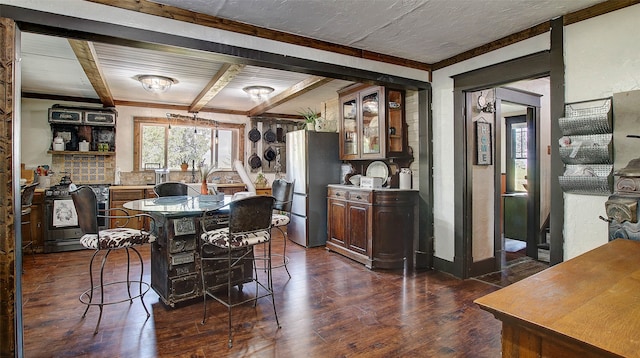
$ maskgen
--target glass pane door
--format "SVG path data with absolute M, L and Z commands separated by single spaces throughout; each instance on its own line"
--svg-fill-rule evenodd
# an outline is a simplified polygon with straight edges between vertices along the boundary
M 404 120 L 403 116 L 404 110 L 404 106 L 402 92 L 394 90 L 390 90 L 388 93 L 388 134 L 388 146 L 387 151 L 391 153 L 401 153 L 404 149 L 404 128 L 403 124 Z
M 378 115 L 380 93 L 377 91 L 373 93 L 362 96 L 362 154 L 376 154 L 380 153 L 380 128 L 379 123 L 380 123 Z
M 356 99 L 355 98 L 342 103 L 343 117 L 343 140 L 344 146 L 342 155 L 358 155 L 358 137 L 357 114 L 358 112 Z

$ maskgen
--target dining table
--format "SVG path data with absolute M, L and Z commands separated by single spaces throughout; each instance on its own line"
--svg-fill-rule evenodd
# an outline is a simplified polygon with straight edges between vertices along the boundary
M 224 195 L 201 195 L 197 196 L 171 196 L 133 200 L 122 204 L 125 209 L 143 212 L 154 218 L 151 229 L 157 239 L 151 243 L 151 286 L 165 305 L 172 308 L 176 308 L 202 297 L 203 286 L 225 289 L 229 273 L 219 265 L 206 264 L 200 260 L 202 255 L 226 255 L 223 251 L 200 252 L 200 237 L 204 231 L 227 227 L 229 219 L 229 204 L 240 196 Z M 245 264 L 237 267 L 231 274 L 233 282 L 241 288 L 244 283 L 251 281 L 253 274 L 253 265 L 251 260 L 247 260 Z
M 616 239 L 587 252 L 499 290 L 479 298 L 473 301 L 483 309 L 491 313 L 502 322 L 502 357 L 640 357 L 640 341 L 637 337 L 640 326 L 640 242 L 627 239 Z
M 171 196 L 141 199 L 130 201 L 123 204 L 123 207 L 126 209 L 144 212 L 149 214 L 154 213 L 162 213 L 165 217 L 189 215 L 187 216 L 199 215 L 206 211 L 220 210 L 228 206 L 233 199 L 233 195 L 216 196 L 218 195 L 201 195 L 195 196 L 182 195 L 178 196 Z

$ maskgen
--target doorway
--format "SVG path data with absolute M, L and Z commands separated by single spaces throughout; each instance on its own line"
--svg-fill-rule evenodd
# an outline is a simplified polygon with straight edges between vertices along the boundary
M 501 96 L 504 86 L 513 87 L 513 83 L 526 83 L 530 81 L 543 80 L 548 82 L 548 96 L 543 97 L 549 110 L 549 125 L 543 134 L 550 140 L 543 146 L 538 145 L 539 153 L 544 153 L 543 159 L 551 163 L 545 168 L 528 175 L 529 197 L 540 195 L 540 190 L 531 191 L 532 183 L 542 184 L 542 190 L 549 199 L 548 208 L 550 215 L 549 226 L 552 238 L 550 250 L 550 264 L 561 262 L 563 254 L 562 249 L 563 238 L 562 234 L 563 210 L 562 195 L 558 196 L 554 193 L 560 189 L 556 182 L 551 179 L 563 170 L 557 166 L 557 152 L 551 144 L 559 139 L 557 122 L 550 119 L 562 116 L 563 94 L 559 89 L 558 83 L 563 84 L 563 68 L 551 60 L 559 58 L 558 64 L 562 64 L 562 51 L 554 51 L 542 52 L 462 74 L 453 77 L 454 81 L 454 128 L 455 136 L 454 147 L 455 157 L 454 166 L 455 170 L 454 183 L 456 190 L 454 198 L 455 208 L 455 251 L 453 267 L 453 273 L 463 278 L 473 277 L 499 270 L 502 245 L 501 235 L 496 235 L 502 231 L 500 216 L 501 194 L 501 173 L 498 169 L 493 184 L 475 188 L 477 165 L 473 164 L 474 148 L 474 140 L 468 136 L 473 127 L 473 118 L 468 115 L 468 105 L 475 98 L 470 98 L 474 92 L 496 88 L 496 111 L 500 110 L 502 102 L 529 104 L 522 100 Z M 493 254 L 482 261 L 474 261 L 472 250 L 474 242 L 477 238 L 474 234 L 473 202 L 478 193 L 483 193 L 488 189 L 492 191 L 491 201 L 491 217 L 486 218 L 493 222 L 492 237 Z M 533 133 L 540 130 L 532 123 L 527 132 Z M 539 211 L 539 207 L 526 214 L 533 215 Z M 494 126 L 495 133 L 503 129 L 499 126 Z M 495 142 L 496 150 L 504 144 Z M 534 227 L 527 227 L 527 231 L 537 231 Z M 528 249 L 537 251 L 535 246 Z M 527 256 L 536 256 L 533 252 Z M 486 236 L 480 238 L 486 241 Z

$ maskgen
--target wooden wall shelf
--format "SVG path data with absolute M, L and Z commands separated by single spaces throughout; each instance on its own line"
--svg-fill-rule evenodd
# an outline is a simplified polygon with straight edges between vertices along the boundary
M 111 156 L 115 155 L 115 152 L 111 151 L 106 152 L 94 151 L 88 151 L 84 152 L 76 151 L 58 151 L 48 150 L 47 152 L 48 154 L 61 155 L 65 155 L 94 156 Z

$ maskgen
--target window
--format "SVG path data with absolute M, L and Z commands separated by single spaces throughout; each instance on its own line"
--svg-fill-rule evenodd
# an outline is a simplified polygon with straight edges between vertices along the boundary
M 193 120 L 185 116 L 184 118 L 172 118 L 170 122 L 164 118 L 134 118 L 134 137 L 137 139 L 134 146 L 135 153 L 134 170 L 142 170 L 159 167 L 173 169 L 179 169 L 182 162 L 186 162 L 191 166 L 193 162 L 197 166 L 201 163 L 211 165 L 219 170 L 232 170 L 234 160 L 238 159 L 242 161 L 243 145 L 239 138 L 244 138 L 244 124 L 223 123 L 199 119 Z
M 508 193 L 517 192 L 527 192 L 527 174 L 528 134 L 527 124 L 525 114 L 520 116 L 505 117 L 507 134 L 506 143 L 508 149 L 507 153 L 506 174 L 507 176 L 506 189 Z

